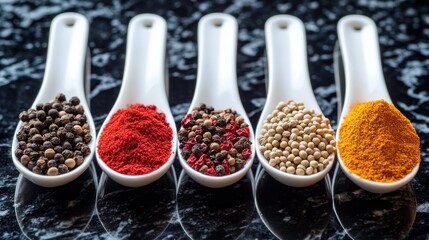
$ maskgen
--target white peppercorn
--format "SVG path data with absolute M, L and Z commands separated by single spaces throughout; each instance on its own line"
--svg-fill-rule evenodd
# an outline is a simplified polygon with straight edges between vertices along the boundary
M 261 145 L 260 151 L 269 162 L 270 165 L 284 172 L 299 175 L 310 175 L 321 171 L 334 159 L 333 155 L 336 151 L 335 147 L 334 130 L 329 127 L 330 121 L 322 116 L 323 115 L 305 107 L 302 103 L 297 103 L 290 100 L 286 102 L 280 102 L 272 113 L 267 116 L 260 134 L 257 139 Z

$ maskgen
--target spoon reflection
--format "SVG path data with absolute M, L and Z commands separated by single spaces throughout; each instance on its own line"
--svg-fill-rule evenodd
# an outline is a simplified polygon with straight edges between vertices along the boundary
M 143 187 L 133 188 L 122 186 L 111 179 L 103 172 L 100 179 L 100 186 L 97 195 L 97 213 L 100 221 L 107 232 L 114 237 L 120 239 L 154 239 L 163 233 L 168 226 L 175 212 L 176 194 L 176 188 L 177 182 L 174 168 L 172 166 L 169 171 L 156 181 Z
M 85 230 L 93 215 L 96 197 L 96 190 L 98 187 L 97 176 L 93 162 L 88 169 L 74 181 L 60 187 L 55 187 L 51 188 L 41 187 L 28 180 L 20 174 L 16 183 L 15 198 L 14 202 L 17 221 L 23 234 L 30 239 L 47 239 L 60 237 L 64 239 L 75 239 Z
M 407 184 L 396 191 L 384 194 L 377 194 L 366 191 L 360 188 L 347 178 L 339 166 L 337 166 L 333 182 L 335 183 L 333 196 L 335 213 L 340 223 L 350 237 L 354 239 L 402 239 L 406 238 L 413 225 L 416 215 L 416 200 L 414 192 L 410 184 Z
M 179 180 L 179 184 L 177 196 L 177 207 L 178 215 L 182 228 L 189 237 L 193 239 L 237 239 L 246 229 L 251 222 L 254 210 L 253 192 L 254 180 L 252 171 L 248 171 L 246 176 L 234 184 L 227 187 L 216 189 L 206 187 L 199 184 L 191 178 L 182 170 Z
M 410 184 L 407 184 L 396 191 L 386 194 L 374 194 L 361 189 L 345 176 L 339 164 L 336 164 L 332 182 L 332 190 L 333 208 L 338 220 L 349 236 L 354 239 L 402 239 L 406 237 L 411 229 L 415 219 L 416 213 L 416 200 L 414 192 Z M 342 55 L 341 51 L 337 42 L 334 52 L 334 62 L 338 101 L 338 111 L 341 112 L 344 101 L 345 91 L 345 79 Z
M 329 223 L 330 215 L 332 211 L 331 206 L 330 190 L 328 187 L 330 183 L 328 175 L 323 179 L 326 181 L 321 181 L 309 187 L 301 188 L 290 187 L 279 182 L 272 177 L 262 168 L 256 179 L 255 202 L 258 212 L 262 220 L 270 231 L 276 236 L 281 239 L 312 239 L 320 237 Z

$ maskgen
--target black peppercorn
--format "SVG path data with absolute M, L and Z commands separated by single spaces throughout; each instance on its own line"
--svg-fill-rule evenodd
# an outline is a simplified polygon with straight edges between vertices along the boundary
M 29 143 L 28 142 L 27 147 L 32 149 L 34 151 L 38 151 L 39 149 L 39 148 L 38 144 L 34 143 Z
M 223 127 L 227 126 L 226 125 L 226 122 L 224 118 L 218 118 L 216 122 L 216 126 Z
M 81 137 L 77 137 L 73 139 L 73 142 L 76 144 L 84 141 L 82 139 Z
M 65 150 L 63 150 L 62 154 L 65 159 L 72 158 L 73 156 L 73 152 L 67 149 Z
M 42 110 L 40 110 L 36 112 L 36 115 L 37 119 L 41 120 L 39 121 L 44 121 L 46 117 L 46 113 Z
M 241 142 L 239 141 L 235 143 L 234 146 L 235 149 L 240 152 L 243 150 L 244 146 L 242 145 L 245 145 Z
M 183 151 L 182 152 L 182 157 L 186 159 L 191 155 L 191 152 L 186 150 L 185 150 Z
M 72 141 L 74 138 L 75 137 L 73 133 L 71 132 L 67 132 L 66 134 L 66 138 L 68 141 Z
M 31 119 L 35 119 L 36 117 L 36 113 L 34 112 L 30 112 L 29 114 L 28 112 L 28 117 L 31 121 Z
M 64 106 L 64 108 L 63 108 L 66 113 L 73 114 L 76 112 L 75 107 L 71 106 L 66 106 L 68 105 Z
M 92 137 L 90 134 L 86 134 L 84 137 L 84 141 L 85 143 L 89 143 L 91 141 Z
M 198 143 L 193 146 L 191 152 L 192 150 L 192 154 L 193 152 L 197 158 L 198 157 L 202 154 L 201 149 L 201 144 Z
M 77 155 L 78 156 L 74 156 L 73 160 L 74 159 L 76 163 L 76 165 L 78 165 L 82 164 L 84 160 L 83 156 Z
M 19 115 L 19 119 L 24 122 L 28 121 L 29 119 L 28 113 L 25 111 L 21 112 Z
M 61 140 L 57 137 L 52 137 L 51 139 L 51 143 L 54 145 L 58 145 L 61 144 Z
M 54 124 L 56 124 L 58 126 L 63 126 L 62 121 L 61 123 L 61 118 L 59 117 L 54 119 Z
M 62 174 L 69 172 L 69 171 L 68 167 L 64 164 L 59 164 L 58 167 L 59 173 Z
M 87 118 L 85 114 L 81 114 L 80 120 L 79 118 L 80 124 L 84 125 L 82 124 L 86 124 L 87 120 Z M 88 128 L 89 130 L 89 125 Z
M 54 151 L 57 153 L 62 153 L 63 150 L 65 150 L 61 147 L 63 146 L 58 145 L 54 147 Z
M 43 111 L 45 111 L 47 113 L 52 107 L 53 106 L 49 103 L 45 103 L 43 106 Z
M 37 161 L 39 159 L 40 155 L 37 151 L 32 151 L 32 153 L 31 151 L 29 155 L 30 159 L 30 160 L 35 161 Z
M 235 166 L 236 170 L 237 170 L 241 169 L 244 165 L 245 162 L 241 159 L 238 159 L 238 157 L 235 161 Z
M 195 112 L 192 114 L 192 118 L 194 119 L 198 119 L 202 118 L 202 114 L 199 112 Z
M 36 167 L 35 161 L 30 160 L 30 162 L 29 160 L 27 166 L 29 170 L 32 170 L 35 165 Z
M 64 128 L 67 132 L 71 132 L 73 128 L 73 124 L 71 123 L 66 123 L 64 127 Z
M 33 172 L 37 174 L 42 174 L 42 171 L 40 167 L 38 166 L 34 166 L 32 169 Z
M 22 164 L 32 171 L 45 175 L 53 175 L 64 174 L 71 169 L 65 164 L 67 157 L 72 162 L 78 165 L 82 163 L 84 159 L 83 156 L 90 154 L 90 148 L 84 143 L 89 143 L 92 138 L 83 107 L 80 105 L 80 101 L 77 97 L 73 97 L 67 102 L 64 94 L 60 93 L 56 95 L 55 100 L 44 104 L 40 103 L 36 105 L 36 109 L 30 109 L 20 113 L 19 118 L 23 123 L 16 137 L 19 141 L 18 145 L 14 153 L 20 160 Z
M 62 145 L 63 149 L 72 150 L 73 148 L 71 144 L 69 143 L 71 142 L 66 141 L 62 143 L 64 144 Z
M 23 150 L 22 150 L 18 148 L 14 150 L 16 151 L 14 152 L 15 156 L 19 159 L 23 156 Z
M 44 121 L 43 124 L 44 122 L 44 127 L 47 128 L 54 122 L 53 118 L 51 116 L 47 116 Z
M 21 131 L 18 132 L 16 136 L 19 141 L 26 141 L 28 137 L 26 133 L 25 132 L 21 130 Z
M 23 154 L 26 155 L 30 155 L 30 154 L 33 150 L 30 148 L 26 148 L 25 150 L 24 148 Z
M 43 146 L 44 151 L 45 150 L 50 148 L 53 149 L 54 148 L 53 144 L 49 141 L 45 141 L 42 146 Z
M 19 141 L 18 144 L 18 148 L 21 148 L 19 149 L 24 150 L 26 147 L 26 142 L 24 141 Z
M 40 133 L 38 129 L 36 128 L 31 128 L 29 132 L 29 135 L 32 136 L 33 136 Z
M 81 149 L 82 154 L 85 156 L 86 156 L 91 152 L 89 147 L 87 145 L 83 145 Z
M 221 153 L 217 153 L 215 156 L 215 159 L 220 162 L 222 162 L 222 160 L 224 160 L 226 156 L 225 155 Z
M 50 134 L 52 133 L 45 133 L 43 136 L 43 140 L 45 141 L 49 141 L 50 140 L 52 135 Z
M 32 137 L 32 141 L 37 144 L 42 144 L 43 142 L 43 138 L 40 134 L 36 134 Z
M 218 135 L 213 135 L 212 137 L 212 141 L 215 142 L 220 143 L 221 139 L 222 138 Z
M 49 126 L 49 130 L 52 132 L 57 131 L 59 127 L 58 126 L 58 125 L 54 123 Z
M 52 117 L 54 119 L 58 117 L 59 115 L 58 108 L 57 110 L 56 105 L 57 105 L 59 104 L 54 104 L 53 107 L 55 108 L 53 108 L 48 111 L 48 115 Z
M 65 127 L 60 127 L 59 129 L 58 127 L 57 134 L 58 138 L 62 139 L 60 140 L 65 140 L 66 138 L 67 131 L 66 131 Z
M 80 104 L 80 99 L 75 96 L 71 97 L 69 101 L 71 104 L 75 106 Z
M 208 146 L 211 144 L 211 140 L 207 138 L 203 138 L 202 142 Z
M 63 107 L 62 104 L 57 102 L 58 103 L 54 103 L 52 106 L 53 109 L 57 110 L 57 112 L 61 111 Z M 52 117 L 54 117 L 53 115 Z
M 222 165 L 218 165 L 215 167 L 216 173 L 217 171 L 218 176 L 222 176 L 225 175 L 225 170 L 223 166 Z
M 47 166 L 48 168 L 57 166 L 57 164 L 56 160 L 51 159 L 51 161 L 50 159 L 47 163 Z
M 59 163 L 63 163 L 65 162 L 65 158 L 64 158 L 63 154 L 59 153 L 56 153 L 54 156 L 54 160 Z
M 197 135 L 196 137 L 195 135 L 195 139 L 198 143 L 202 143 L 202 141 L 203 137 L 201 135 Z
M 208 150 L 208 153 L 209 157 L 215 159 L 215 154 L 216 156 L 217 151 L 213 149 L 209 149 L 211 150 Z
M 34 123 L 34 127 L 38 129 L 39 131 L 43 130 L 45 126 L 44 126 L 43 122 L 42 122 L 38 120 Z
M 61 102 L 66 101 L 66 98 L 64 94 L 62 93 L 58 93 L 55 98 L 55 100 L 58 100 L 56 101 Z

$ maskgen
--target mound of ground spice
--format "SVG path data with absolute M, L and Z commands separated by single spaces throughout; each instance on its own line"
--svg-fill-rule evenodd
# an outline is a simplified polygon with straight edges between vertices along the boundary
M 156 106 L 153 105 L 133 104 L 124 109 L 121 109 L 114 113 L 109 121 L 104 128 L 102 133 L 99 138 L 97 149 L 99 155 L 108 166 L 117 172 L 128 175 L 139 175 L 149 173 L 159 168 L 168 160 L 172 152 L 172 130 L 168 123 L 165 119 L 165 115 L 156 111 Z
M 378 100 L 361 103 L 353 106 L 341 125 L 339 134 L 338 145 L 340 157 L 349 170 L 351 172 L 365 179 L 378 182 L 391 182 L 398 181 L 411 172 L 414 167 L 420 162 L 420 140 L 414 128 L 408 119 L 397 109 L 391 104 L 383 100 Z

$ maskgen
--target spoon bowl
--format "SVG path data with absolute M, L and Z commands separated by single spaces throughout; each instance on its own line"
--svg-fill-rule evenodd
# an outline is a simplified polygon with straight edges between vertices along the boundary
M 96 136 L 95 128 L 93 120 L 86 98 L 84 90 L 84 79 L 89 25 L 87 20 L 83 15 L 75 13 L 64 13 L 55 17 L 51 24 L 45 72 L 43 82 L 38 94 L 31 108 L 35 108 L 37 103 L 45 103 L 51 101 L 59 93 L 63 93 L 68 99 L 74 96 L 78 97 L 83 108 L 90 128 L 90 133 L 93 138 Z M 31 171 L 21 163 L 19 159 L 13 154 L 18 145 L 18 141 L 16 137 L 22 125 L 21 120 L 17 126 L 13 139 L 12 146 L 12 156 L 13 162 L 18 171 L 26 178 L 37 185 L 45 187 L 54 187 L 63 185 L 72 181 L 78 177 L 89 167 L 92 160 L 95 148 L 95 139 L 91 140 L 88 145 L 91 151 L 84 159 L 83 163 L 68 173 L 55 176 L 50 176 L 37 174 Z
M 199 51 L 197 80 L 195 92 L 188 113 L 192 112 L 193 109 L 203 103 L 217 110 L 220 110 L 229 108 L 235 111 L 244 118 L 245 123 L 249 124 L 250 134 L 249 138 L 253 141 L 254 135 L 252 127 L 240 99 L 237 86 L 236 71 L 237 22 L 234 17 L 227 14 L 217 13 L 205 15 L 199 22 L 198 27 L 198 47 Z M 251 148 L 252 153 L 243 168 L 232 174 L 224 176 L 211 176 L 205 175 L 191 168 L 181 154 L 178 154 L 181 165 L 187 174 L 195 181 L 205 186 L 213 188 L 221 188 L 235 183 L 245 176 L 252 165 L 255 153 L 254 142 Z
M 338 23 L 338 36 L 344 64 L 346 88 L 344 104 L 340 119 L 339 126 L 342 124 L 345 116 L 347 116 L 352 106 L 359 103 L 382 99 L 392 104 L 391 99 L 387 90 L 383 75 L 380 58 L 380 52 L 378 42 L 377 28 L 374 22 L 370 18 L 359 15 L 349 15 L 341 19 Z M 419 163 L 414 167 L 411 172 L 399 181 L 385 183 L 366 180 L 351 172 L 343 162 L 341 158 L 341 153 L 338 148 L 337 156 L 341 167 L 346 176 L 361 188 L 374 193 L 385 193 L 395 191 L 413 179 L 419 168 Z M 339 127 L 336 136 L 338 143 L 340 140 L 340 127 Z
M 166 23 L 162 17 L 152 14 L 141 14 L 132 18 L 129 24 L 127 44 L 126 60 L 123 80 L 120 92 L 114 105 L 105 120 L 99 132 L 99 137 L 102 133 L 104 128 L 112 116 L 117 110 L 126 108 L 129 104 L 142 103 L 146 105 L 156 105 L 157 111 L 163 113 L 172 130 L 172 143 L 171 154 L 167 161 L 159 168 L 147 174 L 137 175 L 128 175 L 120 173 L 110 168 L 98 154 L 98 146 L 96 154 L 98 163 L 102 170 L 111 178 L 119 184 L 130 187 L 140 187 L 151 183 L 162 177 L 168 170 L 174 161 L 176 153 L 176 144 L 177 134 L 174 119 L 171 113 L 166 95 L 165 70 Z M 99 145 L 98 138 L 97 139 L 97 146 Z
M 268 19 L 265 25 L 268 65 L 268 90 L 266 103 L 262 112 L 257 126 L 256 133 L 260 133 L 264 125 L 264 121 L 269 114 L 273 112 L 279 102 L 290 99 L 296 102 L 302 102 L 306 108 L 315 110 L 316 113 L 322 113 L 320 108 L 313 93 L 308 72 L 305 30 L 304 25 L 301 20 L 293 16 L 287 15 L 277 15 Z M 257 150 L 256 150 L 258 158 L 265 171 L 278 181 L 286 185 L 294 187 L 306 187 L 315 184 L 325 177 L 332 167 L 333 160 L 321 171 L 311 175 L 297 175 L 283 172 L 271 166 L 259 149 L 261 146 L 259 141 L 255 141 Z

